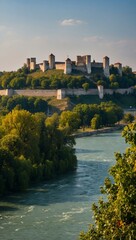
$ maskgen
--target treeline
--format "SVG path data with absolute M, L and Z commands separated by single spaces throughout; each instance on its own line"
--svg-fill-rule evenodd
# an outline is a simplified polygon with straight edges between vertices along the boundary
M 116 122 L 121 120 L 123 116 L 123 110 L 115 104 L 111 102 L 98 104 L 79 104 L 74 107 L 72 111 L 63 111 L 59 116 L 56 112 L 52 116 L 48 117 L 43 112 L 31 113 L 25 110 L 18 110 L 16 103 L 19 101 L 24 103 L 27 99 L 24 97 L 12 97 L 9 105 L 10 98 L 2 97 L 1 106 L 12 106 L 12 107 L 6 109 L 11 110 L 6 116 L 1 115 L 0 120 L 1 125 L 0 128 L 0 193 L 3 194 L 10 191 L 18 191 L 26 189 L 30 183 L 41 180 L 50 179 L 67 172 L 76 169 L 77 160 L 75 155 L 74 146 L 75 143 L 73 133 L 79 128 L 92 127 L 90 128 L 96 129 L 105 126 L 114 125 Z M 15 105 L 15 109 L 11 109 Z
M 103 88 L 111 89 L 124 88 L 128 88 L 136 85 L 136 75 L 132 72 L 132 68 L 131 68 L 128 66 L 123 67 L 122 70 L 122 76 L 118 74 L 118 69 L 112 65 L 110 67 L 110 76 L 108 77 L 106 77 L 102 74 L 93 74 L 92 78 L 94 83 L 95 83 L 97 87 L 97 85 L 102 85 L 105 87 Z
M 7 96 L 0 96 L 0 108 L 4 113 L 4 109 L 7 113 L 13 110 L 14 108 L 19 109 L 23 109 L 28 111 L 32 113 L 41 112 L 47 113 L 48 105 L 47 101 L 42 98 L 38 97 L 32 97 L 20 96 L 16 95 L 11 97 Z
M 76 105 L 73 109 L 73 112 L 76 112 L 78 116 L 78 119 L 80 119 L 79 126 L 79 127 L 83 127 L 82 128 L 91 126 L 92 129 L 96 129 L 107 126 L 112 126 L 116 123 L 120 121 L 123 117 L 123 109 L 117 105 L 110 101 L 111 102 L 103 102 L 99 104 L 80 104 Z
M 73 132 L 79 128 L 90 127 L 92 127 L 92 129 L 96 129 L 107 126 L 111 126 L 120 121 L 123 117 L 123 109 L 111 101 L 108 102 L 103 102 L 99 104 L 78 104 L 71 110 L 73 111 L 66 110 L 68 111 L 64 111 L 58 116 L 59 120 L 59 127 L 63 128 L 66 127 L 68 128 L 70 133 Z M 48 107 L 48 103 L 44 99 L 35 97 L 15 96 L 10 97 L 6 96 L 1 96 L 0 99 L 0 104 L 1 114 L 5 115 L 5 113 L 7 113 L 13 110 L 14 109 L 23 109 L 28 111 L 32 113 L 41 112 L 47 113 Z
M 67 128 L 59 128 L 58 114 L 54 114 L 51 118 L 46 117 L 44 113 L 37 113 L 33 114 L 25 110 L 14 110 L 5 116 L 1 116 L 0 120 L 1 124 L 0 129 L 0 194 L 15 191 L 20 191 L 26 189 L 30 183 L 41 180 L 54 178 L 62 174 L 75 169 L 76 168 L 77 160 L 75 155 L 74 146 L 75 142 L 73 137 L 68 134 Z
M 18 70 L 19 71 L 9 72 L 1 72 L 0 77 L 0 89 L 12 88 L 13 89 L 27 89 L 25 88 L 34 89 L 51 89 L 70 88 L 82 88 L 83 83 L 88 83 L 90 88 L 91 87 L 96 87 L 95 84 L 88 79 L 84 76 L 80 74 L 78 75 L 66 75 L 58 70 L 54 71 L 53 70 L 49 70 L 44 74 L 40 74 L 43 72 L 37 71 L 39 72 L 33 71 L 29 71 L 24 65 L 24 67 Z
M 44 73 L 38 70 L 39 71 L 29 71 L 27 67 L 24 64 L 24 66 L 16 71 L 12 72 L 1 72 L 0 75 L 0 89 L 12 88 L 13 89 L 27 89 L 25 88 L 34 89 L 50 89 L 73 88 L 85 88 L 83 89 L 87 90 L 90 88 L 97 88 L 97 85 L 102 85 L 106 88 L 110 88 L 114 89 L 121 88 L 128 88 L 136 85 L 136 77 L 132 70 L 129 66 L 123 67 L 122 73 L 122 77 L 118 73 L 118 69 L 113 66 L 111 66 L 110 71 L 110 75 L 108 78 L 104 76 L 104 73 L 94 73 L 87 77 L 80 72 L 75 73 L 72 75 L 65 75 L 62 71 L 56 70 L 49 70 Z

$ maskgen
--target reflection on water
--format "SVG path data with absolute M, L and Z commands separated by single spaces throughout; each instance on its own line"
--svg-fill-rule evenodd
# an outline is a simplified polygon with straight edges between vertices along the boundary
M 120 137 L 120 133 L 112 133 L 108 134 L 104 134 L 90 137 L 76 139 L 76 153 L 78 160 L 78 166 L 77 171 L 47 183 L 44 183 L 38 186 L 30 188 L 27 192 L 10 196 L 6 200 L 2 200 L 0 204 L 0 240 L 41 240 L 45 239 L 56 240 L 75 240 L 81 230 L 87 230 L 88 225 L 91 221 L 91 204 L 97 201 L 100 195 L 100 186 L 103 185 L 104 179 L 107 176 L 109 167 L 114 164 L 115 160 L 114 156 L 114 152 L 120 151 L 123 152 L 126 146 L 123 138 Z

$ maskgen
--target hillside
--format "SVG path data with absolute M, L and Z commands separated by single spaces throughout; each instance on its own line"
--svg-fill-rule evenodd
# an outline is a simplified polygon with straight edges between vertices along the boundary
M 42 77 L 49 78 L 49 79 L 52 78 L 64 79 L 68 79 L 72 77 L 77 78 L 84 77 L 84 74 L 83 73 L 79 71 L 75 71 L 71 74 L 66 75 L 63 70 L 53 69 L 52 70 L 48 70 L 44 72 L 40 70 L 33 71 L 33 72 L 28 74 L 28 76 L 30 76 L 34 78 L 35 79 L 41 79 Z
M 32 76 L 34 79 L 38 79 L 44 77 L 45 77 L 49 78 L 54 76 L 60 78 L 61 78 L 66 75 L 63 73 L 63 70 L 58 70 L 52 69 L 54 70 L 48 70 L 44 72 L 43 72 L 39 70 L 40 71 L 35 71 L 29 74 L 28 76 Z
M 57 111 L 58 112 L 66 110 L 70 110 L 77 104 L 99 104 L 102 102 L 107 102 L 111 101 L 115 103 L 124 109 L 135 108 L 136 108 L 136 96 L 134 95 L 123 95 L 118 94 L 111 96 L 107 95 L 102 99 L 101 99 L 97 96 L 92 96 L 88 95 L 84 96 L 72 96 L 61 100 L 57 100 L 57 99 L 53 97 L 49 98 L 46 99 L 49 105 L 49 109 L 52 113 L 53 112 Z
M 105 95 L 103 99 L 100 99 L 99 96 L 92 96 L 88 95 L 84 96 L 74 96 L 70 97 L 71 102 L 75 104 L 83 103 L 88 104 L 96 104 L 94 103 L 98 104 L 102 102 L 112 101 L 113 102 L 120 106 L 120 107 L 125 108 L 130 108 L 130 106 L 134 108 L 136 107 L 136 95 L 134 94 L 127 94 L 129 95 L 125 94 L 123 95 L 119 94 L 116 94 L 112 95 Z

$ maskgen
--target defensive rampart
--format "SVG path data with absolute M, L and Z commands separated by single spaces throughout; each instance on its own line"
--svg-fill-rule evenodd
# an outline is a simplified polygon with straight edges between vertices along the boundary
M 55 97 L 58 99 L 62 99 L 66 97 L 66 96 L 70 96 L 74 95 L 78 96 L 83 95 L 99 95 L 99 96 L 101 99 L 100 94 L 102 96 L 106 94 L 110 94 L 111 95 L 115 93 L 125 94 L 129 94 L 133 93 L 133 88 L 123 89 L 90 89 L 87 91 L 86 92 L 83 88 L 73 89 L 69 89 L 69 88 L 67 89 L 50 90 L 32 89 L 26 89 L 20 90 L 8 89 L 0 90 L 0 96 L 7 96 L 20 95 L 27 96 L 44 97 Z M 100 93 L 101 91 L 101 94 Z
M 13 95 L 18 95 L 29 96 L 44 97 L 50 97 L 54 96 L 57 97 L 57 90 L 42 90 L 36 89 L 34 90 L 28 89 L 24 90 L 13 90 Z

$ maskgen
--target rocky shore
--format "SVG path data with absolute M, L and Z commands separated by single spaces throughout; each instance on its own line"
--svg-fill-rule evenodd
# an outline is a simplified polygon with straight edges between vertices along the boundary
M 95 130 L 89 131 L 84 131 L 79 133 L 75 133 L 74 136 L 77 138 L 89 136 L 95 135 L 103 133 L 107 133 L 115 131 L 122 130 L 123 129 L 125 125 L 123 124 L 119 124 L 113 127 L 108 127 Z

